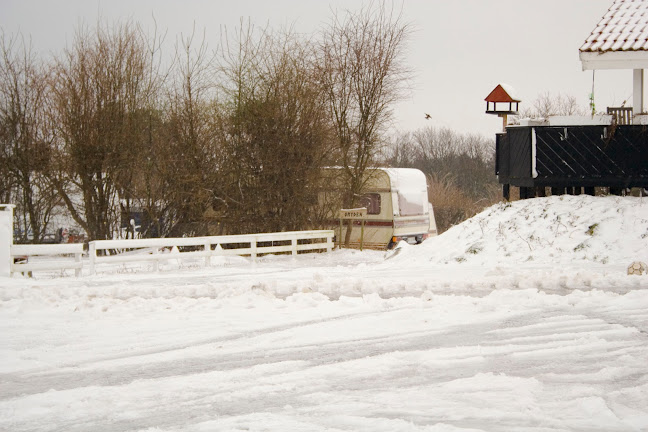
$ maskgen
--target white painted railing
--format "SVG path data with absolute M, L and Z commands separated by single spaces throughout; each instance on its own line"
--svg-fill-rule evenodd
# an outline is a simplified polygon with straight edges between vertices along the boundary
M 302 251 L 325 250 L 329 252 L 333 249 L 333 240 L 334 232 L 330 230 L 273 233 L 185 238 L 167 238 L 116 240 L 102 240 L 90 242 L 88 250 L 90 274 L 94 274 L 97 264 L 126 262 L 153 261 L 157 271 L 161 260 L 203 257 L 205 266 L 211 265 L 211 257 L 217 256 L 238 255 L 249 256 L 253 259 L 262 254 L 287 253 L 294 255 Z M 74 269 L 76 277 L 80 275 L 84 264 L 82 260 L 83 244 L 54 244 L 50 245 L 10 245 L 11 273 L 24 273 L 40 270 Z M 161 252 L 175 247 L 197 249 L 190 251 L 180 251 L 174 254 Z M 28 259 L 37 256 L 46 256 L 53 259 L 39 261 Z M 110 251 L 110 254 L 98 256 L 96 251 Z M 28 258 L 23 262 L 13 262 L 21 258 Z M 73 261 L 63 255 L 74 255 Z
M 333 240 L 334 232 L 330 230 L 320 230 L 316 231 L 302 231 L 256 234 L 179 238 L 134 239 L 128 240 L 99 240 L 90 242 L 88 251 L 90 267 L 90 273 L 94 275 L 97 264 L 142 261 L 154 261 L 156 271 L 160 261 L 179 258 L 203 257 L 205 266 L 210 265 L 211 257 L 229 255 L 248 255 L 255 259 L 258 255 L 288 252 L 295 256 L 299 251 L 316 250 L 325 250 L 329 252 L 333 249 Z M 189 247 L 197 250 L 175 253 L 177 254 L 160 253 L 162 248 L 180 248 Z M 126 251 L 132 251 L 137 249 L 144 250 L 148 249 L 148 253 L 122 253 Z M 117 251 L 117 253 L 98 256 L 97 251 Z M 306 240 L 310 243 L 299 243 Z M 275 243 L 286 243 L 279 245 Z
M 74 269 L 77 277 L 80 275 L 83 264 L 81 259 L 83 252 L 83 244 L 77 244 L 15 245 L 11 245 L 11 273 L 28 272 L 36 270 L 45 270 Z M 54 256 L 62 259 L 57 259 L 33 262 L 28 261 L 22 262 L 14 262 L 16 258 L 29 257 L 35 256 Z M 74 262 L 69 259 L 64 259 L 61 255 L 74 255 Z

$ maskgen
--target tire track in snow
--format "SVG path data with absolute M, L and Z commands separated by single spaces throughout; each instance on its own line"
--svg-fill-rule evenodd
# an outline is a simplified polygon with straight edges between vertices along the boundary
M 580 312 L 563 307 L 531 311 L 505 320 L 453 326 L 320 344 L 284 346 L 274 349 L 260 349 L 254 340 L 299 328 L 308 328 L 328 320 L 314 320 L 307 323 L 292 323 L 245 334 L 238 334 L 223 342 L 226 350 L 228 342 L 250 340 L 250 349 L 242 352 L 216 353 L 212 355 L 143 365 L 73 371 L 48 371 L 36 374 L 22 374 L 2 383 L 2 399 L 20 398 L 54 389 L 61 391 L 66 389 L 78 391 L 84 388 L 99 386 L 101 392 L 121 392 L 157 381 L 192 375 L 208 377 L 210 373 L 266 367 L 269 371 L 256 381 L 252 378 L 226 383 L 218 390 L 211 389 L 183 399 L 180 407 L 175 399 L 167 403 L 159 402 L 155 418 L 143 416 L 111 424 L 110 431 L 127 431 L 150 426 L 171 429 L 193 419 L 198 423 L 204 416 L 204 409 L 215 410 L 219 416 L 238 416 L 250 413 L 281 410 L 286 404 L 306 409 L 318 399 L 311 397 L 318 392 L 342 392 L 358 399 L 371 390 L 387 391 L 391 388 L 401 389 L 436 386 L 481 373 L 505 374 L 509 376 L 536 377 L 558 384 L 563 376 L 581 376 L 585 373 L 595 374 L 598 369 L 612 366 L 629 350 L 634 350 L 635 357 L 647 354 L 646 341 L 622 326 L 584 317 Z M 368 358 L 379 359 L 385 357 L 404 356 L 412 359 L 410 365 L 418 364 L 414 370 L 390 369 L 381 374 L 380 380 L 340 373 L 328 376 L 331 365 L 342 371 L 339 364 L 353 365 L 354 361 Z M 87 430 L 88 425 L 96 425 L 101 420 L 88 415 L 64 426 L 66 430 Z M 231 396 L 247 388 L 267 385 L 267 393 L 240 398 Z M 289 379 L 290 375 L 311 378 L 320 385 L 300 385 Z M 416 422 L 432 424 L 440 420 L 432 416 L 421 416 Z M 352 323 L 359 314 L 329 319 Z M 282 385 L 296 387 L 286 395 L 280 396 Z M 545 372 L 562 370 L 558 377 L 549 377 Z M 281 363 L 291 364 L 291 372 L 279 367 Z M 192 345 L 167 348 L 172 350 L 185 348 Z M 560 351 L 570 345 L 572 350 Z M 325 381 L 318 381 L 322 376 L 327 377 Z M 629 382 L 633 377 L 622 377 Z M 51 430 L 44 424 L 42 430 Z

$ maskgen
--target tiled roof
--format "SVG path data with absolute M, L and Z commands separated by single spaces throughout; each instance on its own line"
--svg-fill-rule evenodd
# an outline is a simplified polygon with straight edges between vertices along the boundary
M 613 4 L 581 47 L 580 52 L 636 51 L 648 51 L 648 0 L 614 0 Z

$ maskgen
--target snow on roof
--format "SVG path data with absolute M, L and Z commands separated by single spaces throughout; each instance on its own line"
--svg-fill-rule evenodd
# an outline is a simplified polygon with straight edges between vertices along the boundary
M 427 183 L 425 175 L 422 171 L 412 168 L 381 168 L 389 175 L 392 190 L 408 190 L 427 191 Z
M 648 0 L 614 0 L 613 4 L 581 47 L 579 52 L 641 51 L 648 51 Z
M 500 85 L 513 100 L 514 101 L 521 101 L 518 94 L 514 87 L 510 85 L 505 83 L 501 83 Z
M 394 209 L 398 208 L 398 215 L 403 216 L 424 215 L 428 213 L 428 205 L 427 182 L 426 178 L 421 170 L 409 168 L 388 168 L 383 170 L 389 175 L 392 192 L 396 192 L 398 201 L 393 203 Z

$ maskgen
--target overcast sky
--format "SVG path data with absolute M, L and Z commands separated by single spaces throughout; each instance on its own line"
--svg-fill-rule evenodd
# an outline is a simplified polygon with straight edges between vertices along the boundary
M 442 0 L 406 0 L 403 4 L 405 19 L 412 24 L 414 31 L 408 45 L 407 62 L 415 74 L 409 94 L 395 108 L 395 129 L 413 130 L 427 126 L 446 126 L 459 131 L 493 136 L 501 127 L 501 119 L 486 114 L 484 99 L 497 84 L 502 82 L 514 87 L 522 101 L 521 107 L 532 103 L 541 92 L 572 95 L 586 108 L 592 85 L 592 71 L 582 71 L 578 49 L 611 5 L 613 0 Z M 132 19 L 147 28 L 153 28 L 153 16 L 159 28 L 168 30 L 167 49 L 171 51 L 176 35 L 192 33 L 192 26 L 205 31 L 209 45 L 216 48 L 221 26 L 236 27 L 242 16 L 255 24 L 276 27 L 292 23 L 299 32 L 312 33 L 330 18 L 332 9 L 357 9 L 363 2 L 354 0 L 230 0 L 226 1 L 210 0 L 0 0 L 0 25 L 5 33 L 13 34 L 19 31 L 32 37 L 33 48 L 43 53 L 60 51 L 71 39 L 75 29 L 81 23 L 92 25 L 100 18 L 108 23 L 120 19 Z M 607 106 L 619 106 L 625 99 L 631 105 L 632 71 L 597 71 L 595 79 L 596 107 L 601 111 Z M 425 112 L 432 114 L 431 121 L 424 118 Z

